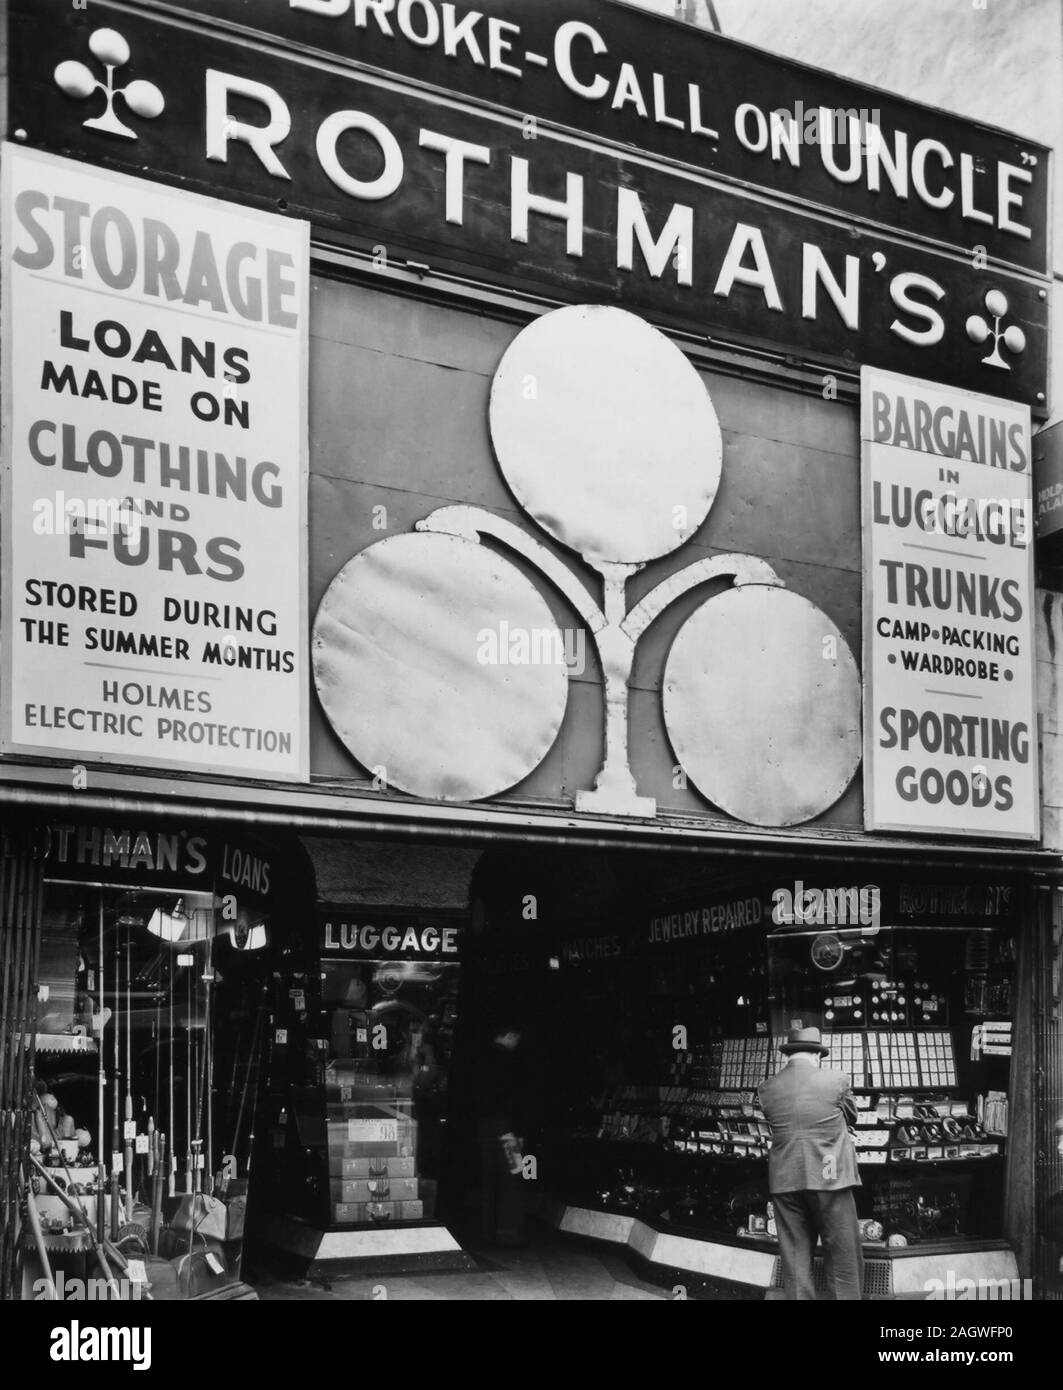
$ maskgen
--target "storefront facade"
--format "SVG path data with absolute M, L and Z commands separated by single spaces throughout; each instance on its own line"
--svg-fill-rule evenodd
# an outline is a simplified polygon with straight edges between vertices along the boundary
M 613 4 L 365 5 L 319 0 L 193 7 L 10 2 L 12 73 L 5 150 L 5 355 L 27 364 L 26 393 L 6 416 L 4 796 L 44 837 L 43 934 L 85 957 L 91 931 L 147 931 L 161 898 L 121 906 L 122 893 L 207 894 L 222 976 L 241 982 L 232 1028 L 185 1062 L 185 1099 L 209 1055 L 243 1079 L 256 1116 L 218 1118 L 240 1182 L 251 1166 L 249 1231 L 314 1269 L 359 1261 L 386 1269 L 461 1259 L 469 1195 L 455 1176 L 475 1111 L 475 1049 L 507 1009 L 527 1020 L 541 1093 L 529 1196 L 561 1228 L 624 1244 L 656 1269 L 763 1292 L 777 1279 L 754 1084 L 775 1068 L 774 1042 L 797 1018 L 832 1035 L 832 1064 L 858 1077 L 870 1293 L 918 1297 L 949 1277 L 1049 1281 L 1043 1165 L 1058 1037 L 1058 855 L 1041 837 L 1036 672 L 1056 660 L 1038 632 L 1029 513 L 1031 428 L 1047 411 L 1046 149 Z M 91 530 L 33 522 L 95 496 L 146 503 Z M 164 835 L 202 841 L 202 876 L 172 865 Z M 164 972 L 145 1006 L 165 1008 L 177 978 Z M 51 282 L 34 328 L 29 277 Z M 176 1140 L 195 1183 L 192 1121 Z M 260 937 L 270 981 L 246 963 Z M 189 79 L 166 86 L 167 51 Z

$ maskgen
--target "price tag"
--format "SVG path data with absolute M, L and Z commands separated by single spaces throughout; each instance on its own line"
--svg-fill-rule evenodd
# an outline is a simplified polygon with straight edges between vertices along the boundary
M 368 1042 L 368 1030 L 365 1028 L 358 1028 L 356 1031 L 356 1041 L 360 1043 L 364 1043 Z
M 146 1134 L 137 1134 L 135 1141 L 135 1152 L 138 1154 L 147 1154 L 149 1151 L 149 1136 Z
M 288 1030 L 283 1028 L 279 1028 L 275 1030 L 275 1042 L 279 1045 L 285 1045 L 287 1041 Z
M 123 1127 L 123 1140 L 131 1140 L 137 1137 L 136 1120 L 125 1120 Z
M 148 1280 L 145 1263 L 141 1260 L 133 1259 L 128 1259 L 127 1262 L 126 1274 L 130 1282 L 140 1284 L 147 1284 Z
M 306 1008 L 305 999 L 305 992 L 301 989 L 292 989 L 290 992 L 290 997 L 293 1008 L 297 1012 L 305 1012 Z
M 206 1262 L 211 1270 L 216 1274 L 220 1274 L 224 1273 L 224 1266 L 213 1251 L 208 1251 L 206 1255 Z
M 396 1121 L 353 1119 L 348 1121 L 348 1142 L 385 1143 L 397 1143 L 397 1126 Z
M 39 984 L 37 995 L 39 1002 L 47 1002 L 50 996 L 50 986 L 47 984 Z
M 194 1155 L 194 1167 L 198 1170 L 205 1169 L 206 1157 L 204 1153 L 200 1152 Z
M 349 1085 L 344 1085 L 340 1087 L 340 1098 L 341 1102 L 347 1102 L 351 1100 L 352 1092 L 352 1087 Z
M 112 1174 L 121 1174 L 124 1169 L 123 1155 L 119 1152 L 112 1152 Z

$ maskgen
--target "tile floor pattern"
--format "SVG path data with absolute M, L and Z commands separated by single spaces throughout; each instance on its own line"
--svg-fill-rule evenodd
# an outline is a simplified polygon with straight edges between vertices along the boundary
M 521 1249 L 475 1252 L 478 1268 L 467 1272 L 337 1278 L 328 1282 L 286 1281 L 254 1276 L 252 1280 L 261 1300 L 329 1300 L 372 1301 L 383 1284 L 389 1301 L 618 1301 L 669 1300 L 670 1290 L 640 1280 L 621 1257 L 605 1252 L 589 1251 L 564 1242 L 538 1240 Z

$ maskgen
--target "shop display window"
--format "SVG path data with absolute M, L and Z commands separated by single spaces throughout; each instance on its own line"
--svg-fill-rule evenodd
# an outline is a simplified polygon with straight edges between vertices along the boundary
M 408 911 L 340 908 L 332 912 L 321 909 L 321 937 L 312 967 L 283 974 L 274 996 L 268 1093 L 269 1120 L 262 1151 L 273 1208 L 327 1228 L 435 1220 L 440 1170 L 444 1164 L 448 1100 L 460 970 L 457 959 L 440 959 L 443 949 L 456 951 L 458 928 L 454 922 Z
M 772 1029 L 777 1037 L 793 1026 L 820 1027 L 831 1052 L 822 1064 L 850 1075 L 860 1112 L 854 1135 L 863 1187 L 857 1198 L 868 1239 L 898 1246 L 916 1242 L 999 1237 L 1001 1230 L 1012 1039 L 1014 937 L 1007 927 L 910 926 L 815 930 L 777 929 L 768 940 Z
M 458 965 L 421 961 L 368 960 L 356 962 L 323 962 L 322 1001 L 329 1023 L 329 1045 L 325 1081 L 331 1221 L 336 1224 L 376 1223 L 430 1219 L 434 1214 L 440 1124 L 446 1096 L 456 1010 Z
M 556 1109 L 546 1138 L 556 1194 L 575 1204 L 634 1214 L 709 1238 L 774 1243 L 775 1229 L 768 1185 L 769 1127 L 757 1103 L 757 1085 L 786 1061 L 777 1050 L 790 1027 L 820 1027 L 831 1053 L 822 1063 L 851 1076 L 860 1116 L 854 1132 L 862 1184 L 856 1198 L 866 1246 L 886 1250 L 942 1242 L 978 1242 L 1001 1237 L 1009 1107 L 1016 927 L 1010 912 L 953 922 L 883 912 L 869 924 L 807 926 L 773 922 L 770 897 L 754 911 L 733 914 L 734 927 L 704 933 L 683 923 L 710 919 L 681 911 L 656 918 L 650 932 L 615 930 L 609 952 L 559 950 L 554 990 L 564 1048 L 552 1057 Z M 956 901 L 969 906 L 979 895 L 959 888 Z
M 34 1198 L 50 1263 L 70 1277 L 98 1277 L 96 1249 L 106 1239 L 112 1273 L 127 1280 L 126 1296 L 193 1297 L 238 1281 L 264 1021 L 268 918 L 242 908 L 227 921 L 214 894 L 197 887 L 159 890 L 53 881 L 46 884 L 42 917 L 33 1140 Z

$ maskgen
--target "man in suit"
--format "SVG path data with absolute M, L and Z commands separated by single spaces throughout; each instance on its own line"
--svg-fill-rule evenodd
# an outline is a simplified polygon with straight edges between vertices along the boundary
M 780 1050 L 790 1058 L 785 1068 L 759 1086 L 759 1101 L 773 1133 L 769 1160 L 769 1179 L 787 1299 L 814 1300 L 813 1264 L 817 1235 L 822 1237 L 834 1299 L 859 1301 L 862 1294 L 863 1257 L 853 1189 L 860 1185 L 855 1150 L 847 1125 L 855 1123 L 857 1112 L 849 1078 L 839 1072 L 821 1070 L 822 1058 L 828 1054 L 817 1028 L 792 1029 Z

